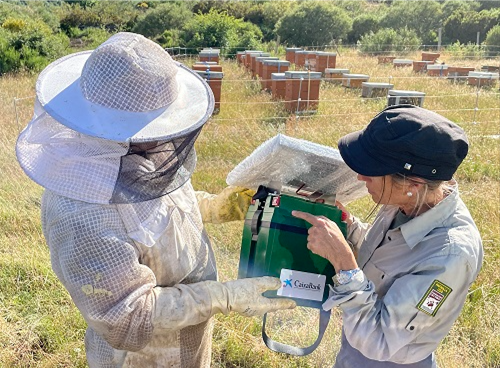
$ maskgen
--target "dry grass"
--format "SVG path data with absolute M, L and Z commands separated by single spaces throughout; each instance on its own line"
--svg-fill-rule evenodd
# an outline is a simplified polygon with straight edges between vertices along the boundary
M 19 121 L 23 127 L 31 117 L 35 78 L 31 76 L 2 76 L 0 80 L 0 168 L 0 314 L 0 367 L 85 367 L 83 340 L 85 324 L 65 290 L 51 271 L 48 252 L 41 233 L 39 215 L 39 199 L 42 190 L 24 175 L 15 161 L 14 145 L 19 129 L 16 123 L 13 101 L 15 97 L 27 99 L 17 101 Z M 376 58 L 360 57 L 353 52 L 341 51 L 336 67 L 347 67 L 354 73 L 370 74 L 370 81 L 391 81 L 397 89 L 419 90 L 426 93 L 424 106 L 440 112 L 462 126 L 470 136 L 471 152 L 457 174 L 463 196 L 481 232 L 485 247 L 485 263 L 479 278 L 473 286 L 462 315 L 438 350 L 437 356 L 440 367 L 500 367 L 500 283 L 496 275 L 500 266 L 500 153 L 498 136 L 500 132 L 500 102 L 498 90 L 493 88 L 478 90 L 465 84 L 452 84 L 449 80 L 418 75 L 407 69 L 394 69 L 389 65 L 378 65 Z M 337 85 L 322 83 L 319 108 L 315 115 L 297 117 L 286 113 L 282 102 L 273 101 L 244 70 L 231 61 L 222 61 L 224 76 L 221 110 L 205 127 L 196 145 L 199 161 L 193 181 L 196 188 L 216 192 L 224 187 L 227 173 L 261 143 L 279 132 L 333 146 L 342 135 L 365 126 L 371 117 L 385 106 L 385 99 L 361 99 L 359 90 L 349 90 Z M 214 338 L 213 367 L 331 367 L 338 350 L 341 324 L 340 314 L 335 310 L 322 343 L 315 352 L 304 358 L 287 357 L 271 352 L 264 346 L 260 337 L 261 321 L 257 318 L 243 318 L 236 315 L 218 316 Z M 314 341 L 317 328 L 317 310 L 302 310 L 276 315 L 269 325 L 269 331 L 275 339 L 303 346 Z M 212 238 L 217 257 L 221 280 L 236 278 L 242 222 L 220 225 L 208 225 L 207 229 Z M 491 64 L 491 60 L 454 60 L 445 55 L 441 58 L 449 64 L 475 66 L 478 70 L 482 64 Z M 371 203 L 364 199 L 350 204 L 351 211 L 357 214 L 367 214 Z M 474 111 L 477 98 L 479 110 Z M 418 54 L 409 57 L 417 60 Z

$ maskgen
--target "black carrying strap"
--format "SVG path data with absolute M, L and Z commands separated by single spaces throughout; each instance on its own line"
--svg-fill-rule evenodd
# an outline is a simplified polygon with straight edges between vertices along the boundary
M 269 349 L 276 352 L 288 354 L 298 356 L 304 356 L 309 354 L 313 352 L 319 345 L 322 339 L 328 325 L 331 315 L 331 311 L 327 311 L 320 309 L 319 327 L 319 331 L 318 336 L 315 342 L 311 345 L 307 347 L 302 348 L 289 345 L 278 342 L 272 339 L 266 334 L 265 329 L 267 313 L 263 317 L 262 333 L 262 337 L 265 344 Z

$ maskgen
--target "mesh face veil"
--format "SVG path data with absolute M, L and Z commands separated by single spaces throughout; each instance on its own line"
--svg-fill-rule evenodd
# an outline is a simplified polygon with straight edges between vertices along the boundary
M 154 147 L 144 149 L 139 145 L 131 145 L 128 153 L 121 158 L 120 170 L 110 203 L 131 203 L 145 201 L 162 196 L 180 187 L 188 180 L 195 168 L 196 158 L 194 147 L 194 143 L 201 129 L 197 129 L 184 137 L 167 142 L 156 142 Z
M 29 177 L 44 187 L 64 196 L 91 203 L 107 204 L 112 203 L 134 203 L 158 198 L 173 191 L 183 185 L 190 177 L 195 169 L 196 155 L 193 146 L 201 128 L 179 138 L 166 142 L 158 142 L 155 148 L 140 151 L 133 145 L 88 136 L 68 128 L 58 122 L 45 112 L 36 101 L 32 123 L 19 135 L 17 146 L 17 154 L 19 162 Z

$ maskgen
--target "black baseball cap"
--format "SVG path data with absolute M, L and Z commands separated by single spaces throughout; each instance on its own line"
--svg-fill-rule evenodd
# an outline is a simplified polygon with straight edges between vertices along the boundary
M 338 144 L 340 153 L 347 165 L 357 173 L 366 176 L 381 176 L 398 173 L 419 177 L 431 180 L 450 180 L 468 152 L 468 142 L 465 132 L 459 126 L 442 116 L 429 110 L 413 105 L 394 105 L 383 110 L 362 130 L 351 133 L 341 138 Z

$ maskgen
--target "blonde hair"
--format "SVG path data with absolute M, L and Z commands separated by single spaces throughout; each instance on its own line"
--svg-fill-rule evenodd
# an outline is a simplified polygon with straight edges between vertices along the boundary
M 427 198 L 429 193 L 436 192 L 441 188 L 444 194 L 451 193 L 454 189 L 454 187 L 450 181 L 434 180 L 429 180 L 414 176 L 409 176 L 399 173 L 383 176 L 383 184 L 382 193 L 379 200 L 370 211 L 366 217 L 365 221 L 369 220 L 377 211 L 380 206 L 380 201 L 382 198 L 386 188 L 385 176 L 389 176 L 396 185 L 396 186 L 403 187 L 409 182 L 423 184 L 421 189 L 416 192 L 416 203 L 414 208 L 411 213 L 405 215 L 412 217 L 418 215 L 424 206 L 432 207 L 440 201 L 434 203 L 432 206 L 427 203 Z
M 439 200 L 431 205 L 427 202 L 428 194 L 441 190 L 443 194 L 452 192 L 454 188 L 450 181 L 434 180 L 430 180 L 412 176 L 406 176 L 406 175 L 397 173 L 389 175 L 394 183 L 398 186 L 404 187 L 408 182 L 422 184 L 422 188 L 418 191 L 416 191 L 416 203 L 414 208 L 412 212 L 406 215 L 410 216 L 414 216 L 420 213 L 423 207 L 427 206 L 430 208 L 437 204 Z

